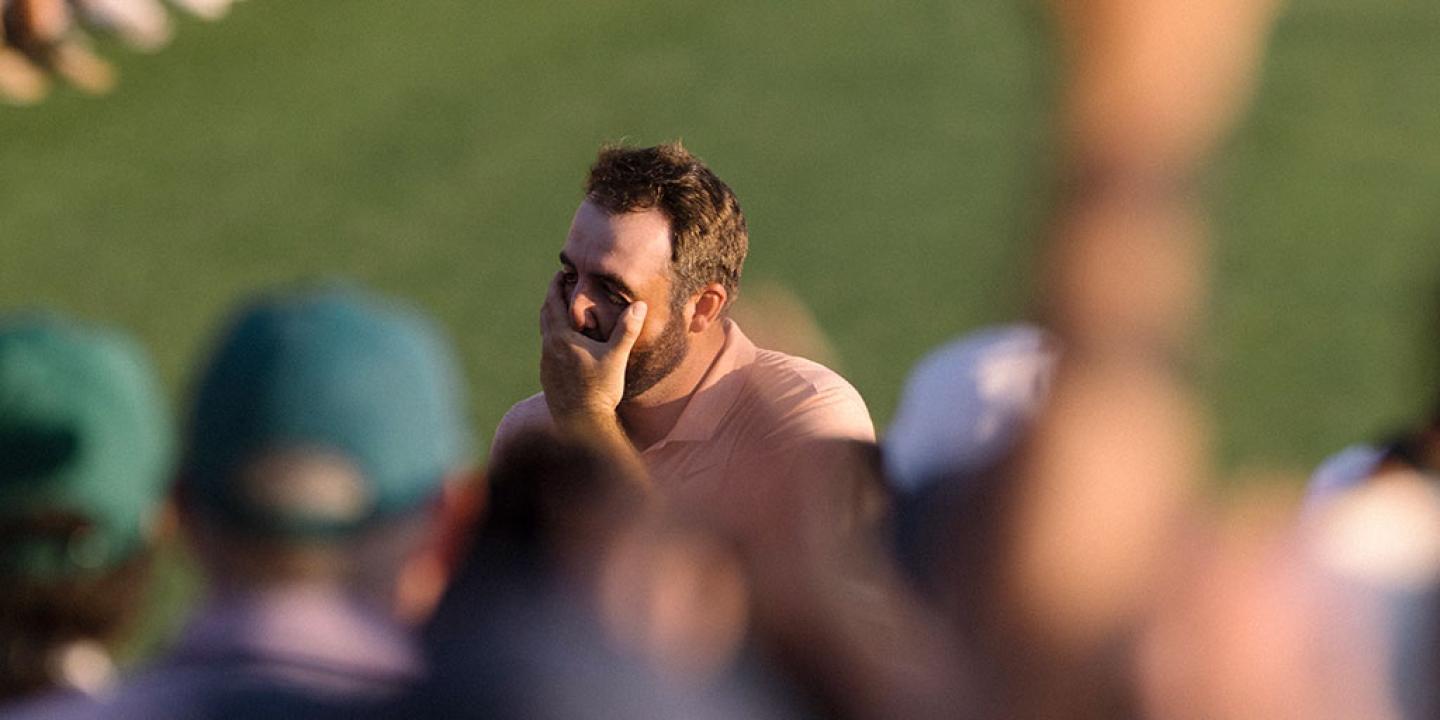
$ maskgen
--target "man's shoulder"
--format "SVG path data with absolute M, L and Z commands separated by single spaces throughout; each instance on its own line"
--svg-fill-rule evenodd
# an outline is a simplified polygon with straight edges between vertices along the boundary
M 865 402 L 853 385 L 835 371 L 817 362 L 778 351 L 757 348 L 754 362 L 751 366 L 747 385 L 750 393 L 775 415 L 780 430 L 793 429 L 805 434 L 868 441 L 874 439 L 874 429 Z
M 507 423 L 515 425 L 517 429 L 524 429 L 532 425 L 549 426 L 551 419 L 544 393 L 539 392 L 513 404 L 501 420 L 502 424 Z
M 818 362 L 784 352 L 757 347 L 753 367 L 757 382 L 769 389 L 776 387 L 793 387 L 802 391 L 806 389 L 812 392 L 824 392 L 836 389 L 854 392 L 853 386 L 837 372 Z
M 846 404 L 854 404 L 864 409 L 864 402 L 856 389 L 837 372 L 817 362 L 801 357 L 773 350 L 757 348 L 754 362 L 750 370 L 749 385 L 752 391 L 768 399 L 773 403 L 784 406 L 799 404 L 816 397 L 827 397 Z
M 549 430 L 554 426 L 543 392 L 539 392 L 516 403 L 505 414 L 497 427 L 491 443 L 490 456 L 492 460 L 502 452 L 505 446 L 517 436 L 527 432 Z

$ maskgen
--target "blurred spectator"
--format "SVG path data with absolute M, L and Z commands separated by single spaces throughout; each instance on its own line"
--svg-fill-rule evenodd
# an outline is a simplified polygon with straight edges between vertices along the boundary
M 1172 580 L 1157 586 L 1156 611 L 1137 636 L 1136 673 L 1144 715 L 1158 720 L 1245 719 L 1382 719 L 1399 717 L 1389 696 L 1383 667 L 1387 644 L 1376 623 L 1381 607 L 1337 572 L 1330 556 L 1336 544 L 1350 545 L 1356 517 L 1295 532 L 1291 497 L 1265 491 L 1246 493 L 1204 527 L 1196 526 L 1189 541 L 1173 548 Z
M 43 708 L 38 717 L 176 718 L 213 717 L 242 697 L 313 699 L 317 704 L 382 700 L 419 676 L 423 665 L 404 620 L 424 617 L 444 583 L 437 538 L 461 484 L 469 481 L 470 439 L 460 384 L 448 344 L 424 317 L 353 287 L 330 287 L 268 296 L 246 307 L 228 328 L 199 379 L 177 486 L 181 519 L 211 586 L 209 596 L 184 630 L 175 648 L 116 692 L 90 702 Z M 261 705 L 238 708 L 243 717 L 255 717 Z
M 1387 650 L 1384 665 L 1390 692 L 1404 718 L 1431 718 L 1440 712 L 1440 590 L 1440 405 L 1438 401 L 1422 421 L 1382 442 L 1354 444 L 1325 459 L 1308 480 L 1300 526 L 1314 541 L 1317 559 L 1326 571 L 1378 606 Z
M 781 501 L 755 495 L 745 514 L 750 520 L 741 547 L 748 577 L 753 587 L 756 648 L 769 667 L 776 668 L 811 716 L 858 719 L 987 717 L 968 659 L 961 655 L 952 630 L 954 621 L 914 594 L 895 564 L 893 551 L 874 524 L 864 517 L 846 524 L 842 508 L 852 506 L 835 488 L 866 494 L 864 488 L 882 486 L 879 452 L 873 443 L 839 440 L 817 440 L 775 455 L 757 457 L 743 466 L 746 474 L 773 486 Z
M 112 681 L 111 647 L 131 626 L 146 598 L 153 544 L 162 527 L 164 501 L 171 470 L 171 424 L 147 358 L 129 338 L 105 329 L 88 327 L 54 315 L 31 315 L 0 319 L 0 701 L 52 689 L 96 694 Z
M 942 556 L 955 552 L 947 526 L 961 510 L 953 505 L 976 502 L 985 489 L 975 486 L 994 479 L 998 465 L 1014 451 L 1045 402 L 1056 359 L 1056 348 L 1040 328 L 1026 324 L 979 329 L 933 351 L 915 365 L 906 383 L 895 418 L 885 436 L 883 445 L 886 476 L 896 496 L 895 521 L 897 549 L 906 568 L 931 590 Z
M 504 460 L 491 468 L 486 512 L 468 556 L 424 634 L 432 674 L 381 716 L 401 718 L 761 718 L 774 716 L 758 696 L 744 694 L 730 686 L 709 688 L 686 681 L 685 670 L 717 650 L 727 657 L 743 629 L 743 600 L 721 582 L 699 582 L 709 593 L 689 593 L 696 575 L 715 577 L 703 555 L 676 539 L 699 534 L 661 530 L 659 508 L 643 478 L 631 474 L 598 446 L 541 432 L 513 436 Z M 653 645 L 657 633 L 670 639 Z
M 904 492 L 917 491 L 942 476 L 955 473 L 973 473 L 993 466 L 1012 450 L 1046 398 L 1057 352 L 1040 328 L 1023 324 L 979 329 L 932 351 L 911 370 L 894 419 L 884 438 L 884 461 L 888 479 Z
M 1440 694 L 1436 690 L 1440 675 L 1440 662 L 1435 661 L 1440 647 L 1440 489 L 1436 485 L 1440 455 L 1440 423 L 1433 419 L 1422 428 L 1383 445 L 1355 445 L 1326 460 L 1312 476 L 1303 508 L 1302 527 L 1313 538 L 1318 562 L 1324 570 L 1382 608 L 1381 621 L 1388 649 L 1384 662 L 1391 694 L 1405 718 L 1430 718 L 1440 709 Z

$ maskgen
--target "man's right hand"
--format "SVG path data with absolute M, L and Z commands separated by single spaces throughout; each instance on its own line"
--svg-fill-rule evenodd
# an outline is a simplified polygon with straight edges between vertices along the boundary
M 647 308 L 644 302 L 632 303 L 621 315 L 607 340 L 600 341 L 592 339 L 573 326 L 562 287 L 562 276 L 558 273 L 551 283 L 540 313 L 540 326 L 542 339 L 541 362 L 541 382 L 552 417 L 561 425 L 598 418 L 613 419 L 624 394 L 625 373 L 630 353 L 643 326 Z

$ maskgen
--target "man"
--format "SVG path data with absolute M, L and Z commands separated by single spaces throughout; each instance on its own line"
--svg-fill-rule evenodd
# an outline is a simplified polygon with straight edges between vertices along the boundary
M 552 281 L 541 310 L 541 393 L 520 402 L 502 419 L 492 446 L 492 458 L 503 457 L 512 438 L 523 430 L 554 426 L 565 432 L 588 435 L 645 470 L 667 496 L 709 511 L 767 492 L 765 488 L 747 487 L 738 467 L 770 455 L 780 459 L 808 442 L 835 439 L 873 440 L 873 428 L 862 398 L 845 380 L 817 363 L 755 347 L 727 314 L 737 295 L 748 242 L 746 223 L 733 191 L 699 160 L 677 143 L 645 148 L 611 147 L 602 149 L 585 183 L 585 193 L 559 256 L 561 268 Z M 731 521 L 744 512 L 732 504 Z
M 131 628 L 146 598 L 153 545 L 163 527 L 165 492 L 171 470 L 171 424 L 147 358 L 128 337 L 49 314 L 12 317 L 0 322 L 0 703 L 46 690 L 87 693 L 105 690 L 114 675 L 109 649 Z
M 263 298 L 243 312 L 225 334 L 198 384 L 176 490 L 182 520 L 211 591 L 172 651 L 116 692 L 93 703 L 42 708 L 41 717 L 174 718 L 262 715 L 383 700 L 419 676 L 422 666 L 407 621 L 423 618 L 437 598 L 444 578 L 437 561 L 437 537 L 461 482 L 469 479 L 469 437 L 458 376 L 448 347 L 434 327 L 414 313 L 351 287 L 332 287 Z

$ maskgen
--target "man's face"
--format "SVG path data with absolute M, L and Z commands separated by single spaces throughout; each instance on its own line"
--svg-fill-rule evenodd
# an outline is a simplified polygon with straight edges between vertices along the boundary
M 578 208 L 561 254 L 563 287 L 573 327 L 594 340 L 607 341 L 624 309 L 633 302 L 645 301 L 650 311 L 630 356 L 626 371 L 624 398 L 629 400 L 648 390 L 677 367 L 689 349 L 683 302 L 671 304 L 672 275 L 670 261 L 671 248 L 669 220 L 659 210 L 650 210 L 613 215 L 586 200 Z

